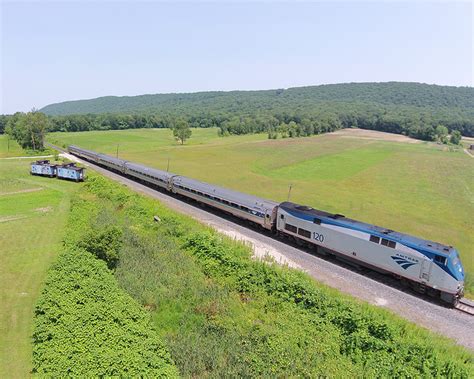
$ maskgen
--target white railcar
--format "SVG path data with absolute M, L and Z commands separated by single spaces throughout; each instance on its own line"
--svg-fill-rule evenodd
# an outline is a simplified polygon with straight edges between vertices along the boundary
M 152 168 L 142 165 L 130 162 L 126 162 L 124 165 L 124 172 L 125 174 L 136 178 L 140 180 L 163 188 L 171 192 L 172 181 L 170 180 L 177 175 L 172 173 Z
M 198 201 L 231 214 L 242 219 L 252 222 L 261 226 L 266 229 L 271 230 L 274 224 L 278 203 L 213 185 L 185 177 L 177 176 L 172 179 L 173 183 L 172 191 L 181 195 Z
M 97 162 L 101 165 L 105 166 L 115 171 L 120 173 L 124 173 L 126 161 L 103 154 L 98 154 L 97 157 Z
M 73 145 L 68 146 L 68 151 L 72 154 L 80 157 L 93 162 L 98 163 L 98 153 L 85 149 L 83 149 Z

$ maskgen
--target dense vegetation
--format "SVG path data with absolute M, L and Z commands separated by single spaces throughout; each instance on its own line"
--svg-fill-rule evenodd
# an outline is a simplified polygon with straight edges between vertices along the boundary
M 407 135 L 418 139 L 433 140 L 437 139 L 436 128 L 440 125 L 447 127 L 450 133 L 455 130 L 466 136 L 474 136 L 474 89 L 467 87 L 452 87 L 410 83 L 354 83 L 260 91 L 209 92 L 186 94 L 164 94 L 129 97 L 107 97 L 54 104 L 44 107 L 42 111 L 52 116 L 52 131 L 116 130 L 120 129 L 173 127 L 177 118 L 185 117 L 192 127 L 220 127 L 220 135 L 268 132 L 269 138 L 307 136 L 349 127 L 356 127 Z
M 33 336 L 33 372 L 55 376 L 129 376 L 172 377 L 177 376 L 177 372 L 167 352 L 158 336 L 151 326 L 149 315 L 128 295 L 122 291 L 103 261 L 98 260 L 93 254 L 104 249 L 110 253 L 120 245 L 113 231 L 107 230 L 91 239 L 79 237 L 85 232 L 81 218 L 87 217 L 95 208 L 87 206 L 86 200 L 76 200 L 71 211 L 70 221 L 66 235 L 64 250 L 50 270 L 44 288 L 36 307 L 35 316 L 35 330 Z M 101 237 L 111 234 L 117 243 L 109 245 L 104 243 L 111 242 Z
M 279 266 L 268 261 L 253 261 L 249 248 L 221 236 L 186 217 L 177 215 L 152 200 L 135 194 L 100 177 L 92 177 L 75 203 L 71 217 L 75 226 L 69 241 L 82 241 L 91 253 L 105 260 L 121 286 L 151 313 L 155 329 L 165 342 L 181 374 L 185 376 L 239 377 L 262 376 L 402 376 L 406 377 L 427 376 L 469 377 L 472 373 L 472 356 L 447 340 L 435 336 L 377 308 L 356 302 L 316 283 L 303 273 Z M 100 231 L 100 236 L 91 243 L 89 237 Z M 85 254 L 90 261 L 90 254 L 78 250 L 76 254 Z M 154 222 L 154 215 L 159 215 L 160 222 Z M 79 307 L 72 307 L 72 317 Z M 72 324 L 78 319 L 70 317 Z

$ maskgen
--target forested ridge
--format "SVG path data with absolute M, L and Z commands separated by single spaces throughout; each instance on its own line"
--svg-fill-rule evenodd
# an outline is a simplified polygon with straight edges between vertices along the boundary
M 48 131 L 66 131 L 113 130 L 143 128 L 174 128 L 178 124 L 185 123 L 192 127 L 218 127 L 220 135 L 258 133 L 267 132 L 269 138 L 301 137 L 330 132 L 343 128 L 355 127 L 406 135 L 421 140 L 448 142 L 447 134 L 455 132 L 451 142 L 458 143 L 461 135 L 474 137 L 474 88 L 431 85 L 415 83 L 388 82 L 384 83 L 354 83 L 256 91 L 207 92 L 196 93 L 147 95 L 128 97 L 103 97 L 95 99 L 73 101 L 49 105 L 39 111 L 49 115 Z M 5 129 L 9 118 L 14 120 L 15 116 L 0 116 L 0 133 Z
M 252 91 L 207 92 L 145 95 L 116 97 L 110 96 L 87 100 L 69 101 L 46 106 L 41 111 L 49 115 L 57 115 L 114 113 L 161 112 L 184 111 L 189 114 L 202 111 L 215 112 L 233 112 L 278 111 L 279 109 L 301 111 L 306 107 L 329 102 L 360 103 L 372 103 L 386 105 L 396 105 L 437 108 L 442 107 L 469 110 L 472 116 L 474 108 L 474 89 L 469 87 L 458 87 L 431 85 L 415 83 L 389 82 L 387 83 L 361 83 L 335 84 L 284 89 Z

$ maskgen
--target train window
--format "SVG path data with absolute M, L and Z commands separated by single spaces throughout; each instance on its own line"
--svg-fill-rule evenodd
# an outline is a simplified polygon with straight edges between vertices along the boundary
M 239 206 L 235 203 L 231 203 L 231 206 L 235 208 L 239 208 Z
M 434 258 L 435 262 L 445 265 L 446 263 L 446 257 L 442 256 L 435 255 Z
M 287 223 L 285 225 L 285 229 L 293 233 L 297 233 L 297 227 Z
M 396 244 L 394 241 L 392 241 L 382 238 L 382 240 L 381 244 L 388 247 L 393 248 L 395 248 Z
M 320 225 L 321 224 L 321 220 L 318 218 L 314 218 L 313 221 L 313 223 Z
M 298 228 L 298 234 L 302 236 L 307 238 L 311 238 L 311 232 L 301 228 Z
M 380 242 L 380 238 L 376 236 L 372 235 L 370 237 L 370 241 L 378 244 Z
M 282 213 L 280 216 L 281 219 L 284 219 L 284 215 Z

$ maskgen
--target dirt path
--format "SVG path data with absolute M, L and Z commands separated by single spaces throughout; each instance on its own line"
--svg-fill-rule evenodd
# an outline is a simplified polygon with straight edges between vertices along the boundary
M 383 132 L 372 130 L 361 129 L 355 128 L 346 128 L 348 129 L 343 129 L 327 134 L 328 135 L 332 135 L 339 136 L 345 138 L 352 138 L 374 140 L 378 140 L 387 141 L 408 143 L 413 144 L 418 144 L 424 142 L 419 140 L 415 139 L 402 135 Z
M 467 149 L 463 149 L 463 150 L 466 154 L 472 158 L 474 158 L 474 155 L 470 153 Z
M 0 160 L 5 160 L 22 159 L 37 159 L 50 158 L 54 156 L 52 155 L 45 155 L 43 156 L 24 156 L 10 157 L 0 158 Z
M 17 194 L 26 193 L 34 192 L 43 190 L 43 188 L 32 188 L 30 189 L 26 189 L 10 192 L 5 192 L 1 193 L 0 191 L 0 196 L 5 196 Z

